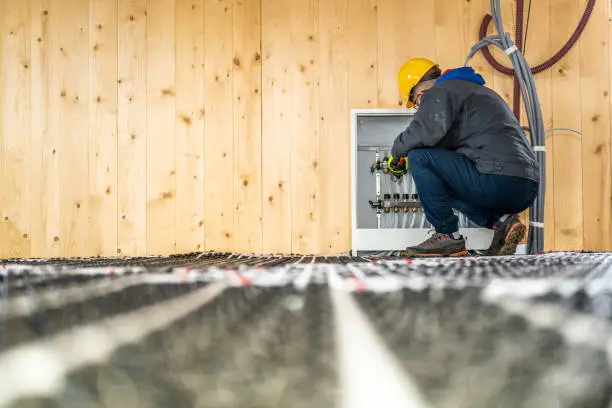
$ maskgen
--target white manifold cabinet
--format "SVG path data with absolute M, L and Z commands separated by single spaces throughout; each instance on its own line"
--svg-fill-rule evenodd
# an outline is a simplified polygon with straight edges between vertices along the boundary
M 355 109 L 351 111 L 351 153 L 352 255 L 357 255 L 372 252 L 399 251 L 411 245 L 415 245 L 425 240 L 432 227 L 427 221 L 419 200 L 418 192 L 410 171 L 398 180 L 392 177 L 386 170 L 386 160 L 389 156 L 393 142 L 399 133 L 405 129 L 414 117 L 415 110 L 401 109 Z M 462 214 L 456 211 L 459 218 L 460 233 L 466 237 L 467 248 L 471 250 L 483 250 L 489 247 L 493 231 L 475 225 Z

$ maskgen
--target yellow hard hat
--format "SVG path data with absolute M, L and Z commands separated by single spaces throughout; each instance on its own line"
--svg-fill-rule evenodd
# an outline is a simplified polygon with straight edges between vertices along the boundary
M 429 70 L 437 66 L 437 64 L 425 58 L 414 58 L 409 60 L 401 66 L 398 75 L 398 83 L 400 92 L 403 99 L 409 107 L 413 107 L 413 103 L 408 99 L 412 90 Z

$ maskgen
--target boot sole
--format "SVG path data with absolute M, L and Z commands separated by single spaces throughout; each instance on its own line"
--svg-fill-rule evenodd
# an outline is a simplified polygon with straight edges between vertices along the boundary
M 469 253 L 466 249 L 461 251 L 448 254 L 431 254 L 433 253 L 425 254 L 406 254 L 406 257 L 415 258 L 421 258 L 442 257 L 458 257 L 465 256 Z
M 526 228 L 523 224 L 517 223 L 508 232 L 504 241 L 503 245 L 498 253 L 500 256 L 509 255 L 515 255 L 518 244 L 522 241 L 525 236 L 526 232 Z

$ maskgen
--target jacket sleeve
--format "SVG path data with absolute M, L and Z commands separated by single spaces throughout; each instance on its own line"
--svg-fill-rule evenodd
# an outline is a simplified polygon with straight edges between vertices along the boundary
M 427 147 L 437 145 L 447 133 L 455 121 L 455 119 L 461 107 L 462 102 L 457 94 L 444 88 L 436 88 L 434 87 L 424 94 L 422 102 L 413 119 L 406 129 L 397 136 L 393 144 L 391 154 L 395 157 L 399 157 L 406 156 L 410 150 L 421 147 Z

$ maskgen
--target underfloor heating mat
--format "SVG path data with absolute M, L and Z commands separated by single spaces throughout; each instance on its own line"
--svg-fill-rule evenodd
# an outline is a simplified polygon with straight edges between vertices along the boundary
M 74 259 L 14 259 L 0 262 L 0 407 L 108 408 L 268 408 L 422 408 L 610 408 L 612 392 L 612 254 L 559 252 L 533 256 L 408 259 L 390 256 L 331 257 L 261 256 L 250 254 L 201 253 L 166 257 Z

